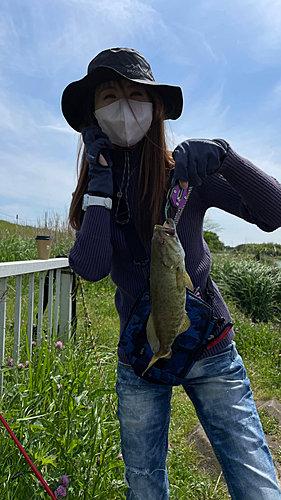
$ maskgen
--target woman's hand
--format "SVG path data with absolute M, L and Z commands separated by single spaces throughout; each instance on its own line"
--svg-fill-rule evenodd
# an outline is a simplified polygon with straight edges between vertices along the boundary
M 181 188 L 185 189 L 189 186 L 197 186 L 201 185 L 202 181 L 206 176 L 217 172 L 226 156 L 228 147 L 227 143 L 221 139 L 210 140 L 200 139 L 190 139 L 179 144 L 175 149 L 173 153 L 173 157 L 175 161 L 175 166 L 174 179 L 178 180 Z
M 86 158 L 89 164 L 89 180 L 88 191 L 99 195 L 112 197 L 113 193 L 112 162 L 109 150 L 115 148 L 108 138 L 106 134 L 103 133 L 100 127 L 96 126 L 90 126 L 82 130 L 83 139 L 85 146 Z

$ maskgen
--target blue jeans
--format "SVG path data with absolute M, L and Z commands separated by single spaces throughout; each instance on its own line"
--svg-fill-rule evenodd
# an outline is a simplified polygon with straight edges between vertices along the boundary
M 199 419 L 211 443 L 223 471 L 232 500 L 281 500 L 281 493 L 277 483 L 272 458 L 266 442 L 242 359 L 236 349 L 234 341 L 229 346 L 218 354 L 197 362 L 189 373 L 183 386 L 195 407 Z M 168 446 L 168 431 L 170 419 L 170 406 L 172 391 L 170 386 L 151 384 L 136 376 L 131 366 L 119 362 L 116 388 L 118 397 L 118 415 L 120 423 L 122 453 L 126 467 L 125 477 L 128 487 L 126 500 L 168 500 L 169 494 L 166 461 Z

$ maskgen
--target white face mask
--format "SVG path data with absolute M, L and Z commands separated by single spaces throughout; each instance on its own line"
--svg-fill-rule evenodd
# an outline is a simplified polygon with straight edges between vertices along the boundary
M 102 130 L 109 138 L 112 143 L 124 147 L 130 147 L 138 143 L 146 134 L 151 126 L 153 115 L 153 103 L 137 101 L 123 98 L 105 107 L 98 109 L 94 114 Z

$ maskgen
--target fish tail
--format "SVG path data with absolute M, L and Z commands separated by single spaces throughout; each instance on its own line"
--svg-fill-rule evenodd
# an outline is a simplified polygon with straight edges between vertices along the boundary
M 142 376 L 148 371 L 150 367 L 154 365 L 158 359 L 163 358 L 170 358 L 172 353 L 171 348 L 170 350 L 167 354 L 163 355 L 160 351 L 158 353 L 154 354 L 152 358 L 144 372 L 143 371 Z

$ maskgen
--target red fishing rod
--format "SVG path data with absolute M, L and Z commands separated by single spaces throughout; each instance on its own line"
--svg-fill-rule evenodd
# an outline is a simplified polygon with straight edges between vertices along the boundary
M 40 481 L 47 492 L 52 499 L 53 500 L 57 500 L 56 496 L 54 494 L 50 489 L 46 482 L 25 451 L 18 440 L 13 432 L 5 420 L 1 413 L 0 414 L 0 419 L 1 421 L 23 455 L 32 469 L 36 476 Z

